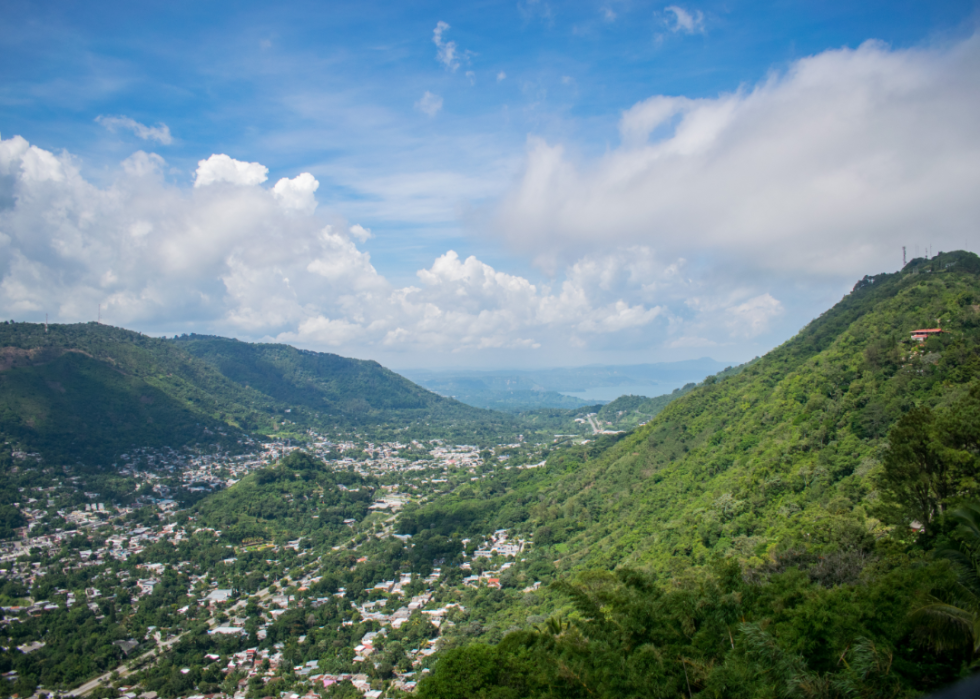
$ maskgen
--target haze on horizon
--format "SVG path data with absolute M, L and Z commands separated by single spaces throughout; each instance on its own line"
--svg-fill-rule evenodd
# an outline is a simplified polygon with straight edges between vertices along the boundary
M 809 8 L 762 2 L 649 3 L 621 0 L 563 3 L 522 0 L 466 6 L 442 2 L 384 3 L 100 3 L 96 9 L 51 2 L 6 2 L 0 48 L 0 317 L 42 322 L 102 321 L 152 334 L 205 333 L 292 345 L 378 361 L 396 368 L 505 368 L 647 363 L 705 357 L 735 364 L 766 352 L 832 305 L 864 275 L 900 269 L 904 245 L 910 258 L 980 245 L 980 40 L 977 2 L 825 3 Z

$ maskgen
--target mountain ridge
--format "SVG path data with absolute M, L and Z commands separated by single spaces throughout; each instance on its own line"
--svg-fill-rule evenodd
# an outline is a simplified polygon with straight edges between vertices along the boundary
M 376 430 L 412 437 L 466 436 L 475 439 L 497 432 L 516 432 L 514 421 L 506 416 L 483 411 L 434 394 L 374 362 L 300 350 L 283 345 L 258 345 L 222 338 L 191 336 L 182 339 L 154 338 L 132 331 L 94 323 L 66 325 L 4 322 L 0 329 L 0 434 L 23 450 L 43 452 L 52 460 L 111 463 L 115 455 L 134 446 L 183 446 L 200 441 L 219 441 L 232 450 L 245 434 L 289 435 L 313 428 L 320 430 Z

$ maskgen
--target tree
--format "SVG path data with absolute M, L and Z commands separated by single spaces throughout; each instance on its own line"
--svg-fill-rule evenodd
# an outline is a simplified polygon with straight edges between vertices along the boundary
M 898 518 L 910 525 L 914 520 L 929 530 L 937 517 L 942 516 L 948 497 L 954 493 L 955 478 L 948 462 L 943 458 L 942 447 L 937 437 L 936 421 L 933 412 L 927 407 L 919 407 L 911 410 L 899 419 L 889 435 L 889 445 L 883 461 L 884 470 L 881 476 L 881 486 L 887 500 L 899 507 Z
M 939 652 L 959 648 L 968 648 L 975 659 L 980 653 L 980 503 L 973 503 L 959 508 L 949 513 L 949 518 L 958 523 L 956 532 L 963 541 L 959 550 L 946 550 L 941 552 L 953 565 L 957 575 L 955 586 L 939 595 L 931 594 L 909 616 L 917 624 L 919 636 Z

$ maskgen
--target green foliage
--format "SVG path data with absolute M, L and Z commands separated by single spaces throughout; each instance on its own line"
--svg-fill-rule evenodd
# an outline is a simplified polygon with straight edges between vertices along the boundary
M 446 653 L 419 687 L 419 696 L 431 699 L 471 696 L 574 697 L 801 697 L 910 696 L 955 678 L 956 669 L 910 643 L 910 627 L 906 621 L 907 601 L 943 575 L 944 566 L 897 559 L 858 584 L 827 588 L 792 569 L 771 576 L 761 584 L 745 582 L 742 569 L 733 562 L 715 562 L 707 575 L 666 584 L 645 573 L 628 569 L 582 573 L 573 581 L 554 585 L 570 603 L 563 612 L 534 627 L 509 634 L 497 646 L 469 645 Z
M 285 538 L 310 537 L 319 544 L 347 534 L 342 521 L 346 519 L 363 520 L 373 499 L 374 484 L 353 473 L 337 472 L 302 451 L 295 451 L 273 466 L 254 472 L 231 487 L 201 501 L 193 508 L 201 522 L 221 532 L 224 539 L 234 544 L 252 543 L 259 544 Z
M 980 385 L 974 385 L 970 392 L 947 407 L 943 406 L 934 411 L 927 406 L 916 407 L 901 417 L 889 434 L 889 445 L 885 453 L 879 483 L 884 496 L 899 514 L 895 519 L 906 525 L 915 520 L 929 531 L 950 505 L 977 492 L 980 461 Z
M 956 648 L 968 648 L 975 658 L 980 652 L 980 503 L 969 503 L 949 513 L 949 519 L 958 525 L 955 532 L 962 544 L 958 550 L 949 549 L 939 552 L 952 562 L 956 575 L 956 582 L 929 593 L 911 615 L 918 624 L 918 633 L 934 648 L 939 652 Z

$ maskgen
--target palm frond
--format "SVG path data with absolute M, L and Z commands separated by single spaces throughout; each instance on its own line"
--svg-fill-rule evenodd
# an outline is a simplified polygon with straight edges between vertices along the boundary
M 976 648 L 977 612 L 934 599 L 912 611 L 909 616 L 910 620 L 917 624 L 916 635 L 926 642 L 938 652 L 965 647 Z

